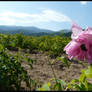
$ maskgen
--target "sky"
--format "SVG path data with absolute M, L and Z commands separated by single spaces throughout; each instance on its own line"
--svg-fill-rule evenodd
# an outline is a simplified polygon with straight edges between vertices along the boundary
M 92 27 L 92 2 L 90 1 L 0 1 L 0 25 L 17 26 L 34 26 L 39 28 L 52 30 L 54 31 L 58 31 L 64 29 L 71 29 L 72 23 L 73 22 L 77 23 L 78 25 L 84 29 L 85 28 L 88 26 Z

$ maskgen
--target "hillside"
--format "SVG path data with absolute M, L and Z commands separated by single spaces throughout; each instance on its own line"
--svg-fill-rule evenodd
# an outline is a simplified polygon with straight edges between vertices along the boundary
M 36 36 L 49 35 L 53 36 L 54 35 L 61 35 L 62 34 L 62 30 L 60 31 L 54 32 L 56 31 L 45 29 L 41 29 L 36 27 L 32 27 L 31 25 L 31 27 L 17 26 L 6 26 L 2 25 L 4 26 L 0 26 L 0 33 L 7 34 L 7 33 L 10 34 L 23 33 L 25 35 Z M 65 32 L 64 34 L 65 36 L 69 36 L 72 34 L 68 31 L 70 30 L 65 29 L 64 32 Z
M 25 34 L 37 33 L 41 32 L 52 33 L 54 31 L 46 29 L 42 29 L 35 27 L 31 27 L 17 26 L 0 26 L 0 33 L 9 33 L 13 34 L 23 32 Z

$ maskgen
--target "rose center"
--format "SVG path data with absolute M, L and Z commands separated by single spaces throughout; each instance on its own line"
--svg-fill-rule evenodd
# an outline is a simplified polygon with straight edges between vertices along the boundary
M 83 44 L 80 46 L 81 50 L 86 51 L 87 51 L 86 46 L 85 48 L 85 44 Z

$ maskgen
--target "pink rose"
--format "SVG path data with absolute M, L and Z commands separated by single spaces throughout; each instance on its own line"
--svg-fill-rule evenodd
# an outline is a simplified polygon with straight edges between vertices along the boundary
M 73 23 L 72 26 L 71 30 L 72 32 L 72 36 L 71 34 L 72 41 L 68 43 L 67 47 L 66 45 L 64 49 L 66 51 L 66 55 L 67 53 L 70 60 L 71 59 L 74 57 L 78 59 L 79 60 L 83 60 L 84 61 L 85 60 L 90 63 L 92 63 L 92 28 L 90 27 L 89 27 L 85 30 L 83 32 L 82 28 L 77 25 L 78 24 Z

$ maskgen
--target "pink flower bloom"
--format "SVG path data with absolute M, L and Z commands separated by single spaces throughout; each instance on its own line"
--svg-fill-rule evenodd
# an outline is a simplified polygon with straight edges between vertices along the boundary
M 92 63 L 92 28 L 90 27 L 89 27 L 85 30 L 83 32 L 82 28 L 80 28 L 77 24 L 73 23 L 72 26 L 71 30 L 72 32 L 72 36 L 71 34 L 72 41 L 67 44 L 69 45 L 65 46 L 64 50 L 66 51 L 66 55 L 67 53 L 70 60 L 71 59 L 75 57 L 79 60 L 83 60 L 84 61 L 85 60 L 90 63 Z

